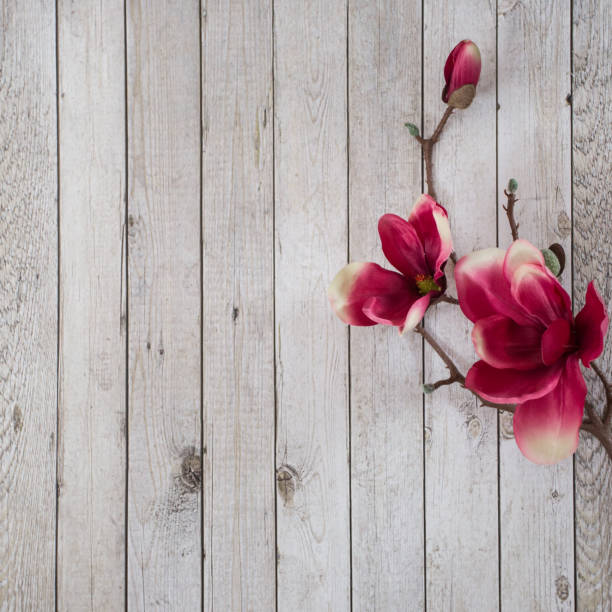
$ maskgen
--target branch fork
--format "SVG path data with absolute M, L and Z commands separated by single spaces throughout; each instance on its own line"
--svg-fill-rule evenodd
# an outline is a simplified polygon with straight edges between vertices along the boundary
M 604 388 L 606 399 L 606 403 L 601 418 L 590 401 L 585 401 L 585 409 L 587 416 L 581 426 L 581 430 L 589 433 L 598 439 L 612 461 L 612 432 L 610 426 L 612 419 L 612 384 L 598 364 L 592 361 L 591 366 L 599 378 Z M 420 323 L 414 330 L 427 342 L 443 361 L 449 371 L 449 377 L 425 385 L 428 393 L 432 392 L 441 387 L 457 383 L 465 388 L 465 377 L 448 354 L 437 341 Z M 502 412 L 514 413 L 515 405 L 493 403 L 487 400 L 470 390 L 473 395 L 480 400 L 482 406 L 490 407 Z

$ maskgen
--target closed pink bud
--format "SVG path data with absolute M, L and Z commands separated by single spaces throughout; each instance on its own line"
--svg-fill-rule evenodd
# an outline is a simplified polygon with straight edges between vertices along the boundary
M 442 93 L 442 100 L 450 106 L 461 109 L 466 108 L 470 105 L 474 97 L 481 70 L 481 58 L 479 50 L 475 43 L 469 40 L 463 40 L 452 50 L 447 59 L 444 70 L 444 75 L 446 83 Z

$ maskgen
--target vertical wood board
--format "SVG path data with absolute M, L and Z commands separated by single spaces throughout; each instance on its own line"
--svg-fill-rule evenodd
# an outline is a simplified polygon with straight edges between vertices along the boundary
M 456 385 L 440 388 L 425 399 L 426 567 L 427 608 L 433 610 L 496 610 L 498 605 L 497 416 L 493 409 L 481 407 L 473 395 Z M 469 109 L 454 111 L 434 151 L 434 178 L 438 197 L 449 213 L 454 246 L 457 256 L 494 245 L 496 237 L 495 222 L 495 12 L 490 3 L 482 0 L 460 3 L 426 3 L 424 17 L 424 128 L 426 137 L 431 134 L 446 108 L 440 99 L 444 83 L 443 70 L 448 54 L 460 40 L 470 38 L 480 47 L 482 71 L 475 98 Z M 464 374 L 475 359 L 470 335 L 472 325 L 455 305 L 440 304 L 427 313 L 424 324 L 449 352 Z M 425 383 L 448 377 L 448 372 L 436 354 L 425 345 Z M 453 273 L 454 267 L 450 261 L 446 269 L 450 294 L 456 296 Z
M 560 280 L 571 296 L 571 177 L 570 155 L 571 115 L 566 98 L 570 92 L 570 2 L 533 1 L 520 3 L 500 2 L 498 9 L 498 90 L 500 110 L 498 115 L 499 247 L 506 248 L 511 242 L 511 233 L 501 204 L 505 201 L 503 190 L 511 176 L 518 181 L 518 198 L 515 215 L 520 225 L 518 234 L 542 249 L 556 241 L 564 246 L 567 258 L 566 269 Z M 501 609 L 543 610 L 573 610 L 574 578 L 573 513 L 573 470 L 571 458 L 553 466 L 534 465 L 520 453 L 513 436 L 510 417 L 504 416 L 500 421 L 501 432 L 500 451 Z
M 125 444 L 125 357 L 126 351 L 125 272 L 125 181 L 124 2 L 114 1 L 104 7 L 64 2 L 58 3 L 60 198 L 60 352 L 58 438 L 58 478 L 61 493 L 58 504 L 57 594 L 58 610 L 74 610 L 88 602 L 91 609 L 120 609 L 124 606 L 126 449 Z
M 380 326 L 350 329 L 351 384 L 351 489 L 353 609 L 358 610 L 403 610 L 408 602 L 415 609 L 424 607 L 423 567 L 424 563 L 422 359 L 421 339 L 413 334 L 401 337 L 395 328 Z M 393 268 L 384 258 L 377 230 L 378 218 L 385 213 L 394 213 L 406 218 L 421 191 L 421 150 L 403 126 L 406 120 L 421 123 L 421 4 L 393 0 L 377 3 L 358 0 L 349 4 L 349 75 L 349 259 L 355 261 L 374 261 L 389 269 Z
M 612 32 L 612 8 L 609 3 L 586 0 L 574 1 L 573 21 L 573 225 L 574 289 L 576 312 L 582 307 L 588 283 L 592 280 L 607 306 L 609 317 L 612 300 L 612 191 L 610 180 L 612 117 L 609 101 L 612 96 L 612 80 L 609 45 Z M 577 610 L 611 610 L 612 599 L 612 463 L 600 443 L 587 434 L 581 434 L 575 463 L 576 567 Z M 586 377 L 591 401 L 600 408 L 604 405 L 604 395 L 599 379 L 591 373 Z M 612 374 L 612 352 L 608 333 L 603 354 L 597 361 L 610 378 Z
M 199 5 L 198 1 L 161 3 L 132 0 L 127 4 L 128 198 L 128 337 L 129 341 L 128 524 L 128 606 L 138 609 L 153 607 L 194 610 L 201 604 L 201 389 L 200 190 L 200 42 Z
M 250 2 L 207 2 L 202 17 L 203 219 L 203 301 L 204 469 L 204 606 L 207 610 L 218 609 L 274 610 L 276 589 L 274 434 L 275 428 L 274 381 L 273 207 L 272 8 L 272 1 Z
M 57 329 L 57 149 L 55 35 L 55 6 L 26 0 L 19 3 L 5 3 L 0 8 L 0 214 L 0 601 L 5 609 L 52 609 L 54 605 L 56 489 Z
M 333 316 L 325 292 L 337 270 L 347 261 L 347 57 L 347 3 L 314 1 L 302 3 L 274 3 L 275 133 L 275 269 L 277 401 L 277 440 L 276 444 L 277 490 L 278 608 L 282 610 L 347 610 L 350 606 L 350 524 L 348 398 L 348 336 L 346 328 Z

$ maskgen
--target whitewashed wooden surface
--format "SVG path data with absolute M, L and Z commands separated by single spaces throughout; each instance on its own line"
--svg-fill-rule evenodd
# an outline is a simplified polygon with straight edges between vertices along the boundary
M 0 0 L 0 610 L 427 610 L 486 611 L 612 610 L 612 465 L 597 444 L 583 436 L 576 458 L 546 469 L 529 464 L 516 449 L 509 420 L 494 414 L 458 388 L 443 388 L 424 399 L 419 386 L 444 372 L 438 360 L 415 336 L 401 338 L 391 328 L 345 328 L 330 311 L 324 290 L 346 259 L 383 261 L 375 223 L 385 211 L 406 215 L 423 187 L 421 155 L 402 124 L 411 120 L 430 132 L 441 115 L 442 66 L 449 50 L 462 38 L 471 37 L 482 49 L 483 73 L 474 105 L 452 116 L 434 155 L 439 197 L 450 212 L 457 253 L 510 241 L 501 207 L 503 186 L 511 175 L 519 181 L 521 234 L 543 246 L 561 241 L 569 258 L 562 280 L 579 308 L 589 279 L 612 301 L 612 136 L 611 5 L 597 0 L 523 1 L 283 0 Z M 425 321 L 455 351 L 464 369 L 472 358 L 468 326 L 453 307 L 442 303 Z M 599 361 L 610 369 L 612 348 Z

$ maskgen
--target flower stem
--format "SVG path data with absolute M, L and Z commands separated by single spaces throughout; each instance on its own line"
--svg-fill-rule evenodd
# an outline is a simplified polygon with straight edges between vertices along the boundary
M 465 377 L 461 374 L 459 370 L 452 360 L 444 350 L 428 331 L 420 324 L 415 327 L 414 331 L 423 337 L 443 361 L 449 370 L 451 376 L 446 384 L 450 384 L 454 382 L 458 382 L 463 386 L 465 382 Z
M 518 200 L 513 192 L 509 192 L 504 189 L 504 193 L 507 198 L 507 206 L 503 206 L 504 210 L 506 211 L 512 235 L 513 241 L 517 240 L 519 237 L 518 230 L 519 224 L 516 223 L 514 216 L 514 208 L 515 204 Z
M 458 299 L 452 296 L 444 294 L 441 295 L 431 302 L 431 306 L 438 304 L 436 303 L 444 302 L 455 305 L 458 305 L 459 303 Z
M 421 145 L 425 162 L 426 178 L 428 190 L 428 194 L 435 200 L 437 200 L 437 196 L 435 190 L 433 176 L 433 163 L 432 159 L 433 147 L 438 140 L 446 123 L 448 120 L 454 109 L 452 107 L 448 106 L 433 134 L 430 138 L 425 139 L 420 136 L 415 136 L 416 139 Z
M 603 419 L 599 416 L 590 402 L 585 402 L 585 408 L 589 418 L 581 424 L 581 429 L 589 433 L 599 440 L 612 461 L 612 433 L 609 426 L 612 419 L 612 385 L 598 365 L 593 362 L 592 367 L 601 380 L 606 392 L 606 406 Z M 432 383 L 431 386 L 434 390 L 442 386 L 458 383 L 465 388 L 465 378 L 451 358 L 432 335 L 420 324 L 415 327 L 414 331 L 423 337 L 426 341 L 444 362 L 450 373 L 450 377 Z M 483 406 L 492 407 L 499 411 L 514 412 L 516 406 L 507 404 L 499 404 L 486 400 L 470 389 L 472 394 L 478 398 Z
M 589 418 L 588 422 L 582 424 L 581 429 L 590 433 L 599 440 L 610 458 L 612 459 L 612 434 L 610 431 L 609 424 L 600 418 L 596 411 L 590 402 L 586 401 L 585 404 L 585 408 Z

